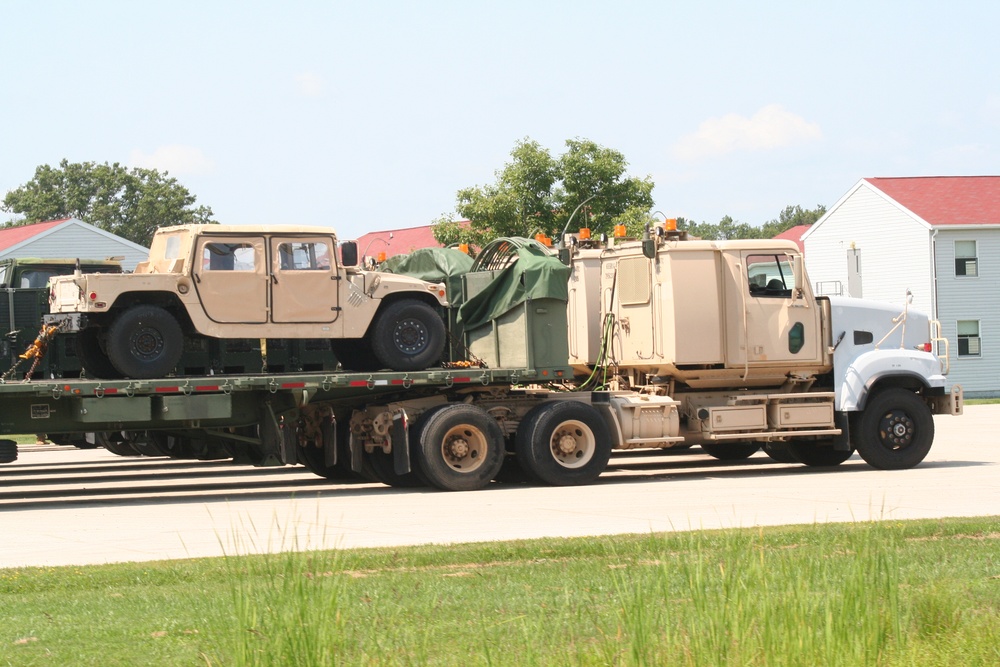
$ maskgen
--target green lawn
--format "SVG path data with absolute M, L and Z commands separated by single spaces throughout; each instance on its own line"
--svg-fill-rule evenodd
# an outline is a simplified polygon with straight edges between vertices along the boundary
M 0 665 L 558 665 L 1000 665 L 1000 518 L 995 518 L 830 525 L 372 550 L 328 551 L 108 566 L 0 570 Z

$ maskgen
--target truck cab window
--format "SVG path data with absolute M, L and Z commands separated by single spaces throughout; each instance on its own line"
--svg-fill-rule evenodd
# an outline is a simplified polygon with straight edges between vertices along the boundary
M 783 253 L 771 255 L 752 255 L 747 257 L 746 265 L 749 290 L 752 297 L 766 297 L 789 298 L 795 286 L 791 258 L 787 255 Z

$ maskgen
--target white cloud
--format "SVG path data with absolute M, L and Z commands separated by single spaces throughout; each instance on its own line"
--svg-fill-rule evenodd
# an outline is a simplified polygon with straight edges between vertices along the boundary
M 320 95 L 324 88 L 324 80 L 318 75 L 311 72 L 304 72 L 295 75 L 294 79 L 299 92 L 306 97 L 316 97 Z
M 130 164 L 137 167 L 147 168 L 170 172 L 171 175 L 193 175 L 209 173 L 214 169 L 214 164 L 199 148 L 180 145 L 168 145 L 159 147 L 149 155 L 137 149 L 132 151 L 130 157 Z
M 673 147 L 672 152 L 677 159 L 692 160 L 739 151 L 758 151 L 784 147 L 819 139 L 822 135 L 819 124 L 810 123 L 801 117 L 786 110 L 781 105 L 773 104 L 762 108 L 749 118 L 733 113 L 717 118 L 712 118 L 702 122 L 694 133 L 682 137 Z

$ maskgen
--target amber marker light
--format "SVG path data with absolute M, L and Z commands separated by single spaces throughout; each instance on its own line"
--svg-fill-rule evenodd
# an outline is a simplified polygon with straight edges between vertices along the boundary
M 664 227 L 665 231 L 677 231 L 677 219 L 665 219 L 663 227 Z
M 614 228 L 614 236 L 617 238 L 622 238 L 627 235 L 627 231 L 625 225 L 616 225 Z
M 585 227 L 579 229 L 578 234 L 578 238 L 581 240 L 587 240 L 591 238 L 591 232 L 590 228 Z

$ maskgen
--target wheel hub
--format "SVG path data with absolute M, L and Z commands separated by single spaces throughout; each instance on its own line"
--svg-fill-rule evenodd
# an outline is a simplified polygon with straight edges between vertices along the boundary
M 428 340 L 428 332 L 423 323 L 415 319 L 406 319 L 399 322 L 394 331 L 393 339 L 396 346 L 399 350 L 408 354 L 414 354 L 420 352 L 427 346 Z
M 131 344 L 135 353 L 144 358 L 148 358 L 156 356 L 161 350 L 163 346 L 163 340 L 155 330 L 147 329 L 140 329 L 132 338 Z
M 447 443 L 447 454 L 450 459 L 456 460 L 460 460 L 468 456 L 470 449 L 469 441 L 461 437 L 456 437 Z
M 884 417 L 881 430 L 883 441 L 889 446 L 895 449 L 908 446 L 913 440 L 915 432 L 915 424 L 910 416 L 902 412 L 895 411 L 889 413 Z
M 557 454 L 565 456 L 574 453 L 577 448 L 577 443 L 576 438 L 569 434 L 563 433 L 565 434 L 557 435 L 556 442 L 556 450 Z

